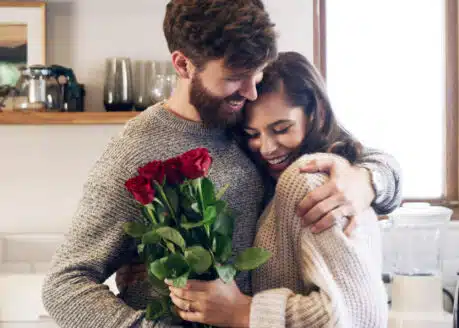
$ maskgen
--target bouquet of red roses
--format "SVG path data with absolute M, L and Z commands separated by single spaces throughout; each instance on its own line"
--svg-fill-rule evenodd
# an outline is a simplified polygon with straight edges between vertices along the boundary
M 239 271 L 253 270 L 268 260 L 272 254 L 262 248 L 249 248 L 237 255 L 232 253 L 232 239 L 234 220 L 234 215 L 226 202 L 221 199 L 228 185 L 216 192 L 213 182 L 207 176 L 213 161 L 206 148 L 197 148 L 165 161 L 153 161 L 138 169 L 138 175 L 126 181 L 125 186 L 138 202 L 142 204 L 142 211 L 145 219 L 144 223 L 130 222 L 124 225 L 125 232 L 136 239 L 138 252 L 147 267 L 149 280 L 163 297 L 149 304 L 146 313 L 147 319 L 154 320 L 161 317 L 174 315 L 173 309 L 165 279 L 171 280 L 176 287 L 184 287 L 188 279 L 211 280 L 219 278 L 226 282 L 230 282 Z

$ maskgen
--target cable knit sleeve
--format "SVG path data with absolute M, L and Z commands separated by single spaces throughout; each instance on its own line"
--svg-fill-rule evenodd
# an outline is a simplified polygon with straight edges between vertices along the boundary
M 392 156 L 376 149 L 369 148 L 365 148 L 361 159 L 357 165 L 365 168 L 372 172 L 373 178 L 373 187 L 375 190 L 376 196 L 372 205 L 377 214 L 387 214 L 391 212 L 400 205 L 402 200 L 401 183 L 401 169 L 396 159 Z M 375 184 L 380 184 L 377 189 Z
M 266 290 L 255 295 L 252 301 L 250 323 L 250 328 L 275 328 L 290 327 L 295 328 L 306 327 L 310 328 L 329 327 L 378 328 L 385 327 L 387 323 L 387 302 L 385 290 L 381 280 L 380 241 L 376 215 L 372 209 L 362 214 L 369 217 L 361 220 L 368 226 L 362 226 L 348 239 L 343 232 L 344 218 L 333 227 L 319 234 L 312 234 L 308 228 L 301 228 L 299 219 L 295 214 L 295 207 L 305 194 L 323 183 L 327 177 L 322 174 L 300 174 L 298 167 L 304 165 L 306 161 L 323 156 L 335 156 L 328 154 L 314 154 L 302 157 L 284 172 L 278 182 L 273 202 L 268 214 L 275 217 L 277 236 L 282 239 L 276 243 L 278 248 L 293 248 L 292 253 L 300 271 L 299 289 L 308 291 L 301 294 L 295 294 L 292 290 L 285 288 Z

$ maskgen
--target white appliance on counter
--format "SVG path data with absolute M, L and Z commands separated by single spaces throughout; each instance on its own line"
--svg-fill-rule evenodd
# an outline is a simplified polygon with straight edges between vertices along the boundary
M 452 209 L 421 203 L 402 206 L 390 215 L 391 224 L 390 231 L 391 248 L 393 261 L 391 271 L 392 276 L 391 297 L 392 302 L 389 314 L 389 328 L 453 328 L 453 315 L 443 310 L 441 245 L 443 240 L 442 234 L 451 219 Z

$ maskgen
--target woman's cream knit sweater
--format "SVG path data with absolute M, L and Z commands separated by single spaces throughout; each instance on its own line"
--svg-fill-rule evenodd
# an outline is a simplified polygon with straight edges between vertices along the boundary
M 303 156 L 283 172 L 277 184 L 275 196 L 260 219 L 255 245 L 269 249 L 274 255 L 268 262 L 253 273 L 252 280 L 254 296 L 251 307 L 250 326 L 254 328 L 269 328 L 298 327 L 382 328 L 387 326 L 387 297 L 381 277 L 381 240 L 376 216 L 373 210 L 369 209 L 358 217 L 358 227 L 349 238 L 344 235 L 343 226 L 346 222 L 346 218 L 342 218 L 335 226 L 320 234 L 312 234 L 308 228 L 302 228 L 300 220 L 295 214 L 296 206 L 303 196 L 326 181 L 327 176 L 323 174 L 300 174 L 299 167 L 309 160 L 325 156 L 336 156 L 329 154 L 313 154 Z

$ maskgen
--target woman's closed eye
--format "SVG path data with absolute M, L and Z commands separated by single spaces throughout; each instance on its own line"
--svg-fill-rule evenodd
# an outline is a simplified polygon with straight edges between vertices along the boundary
M 242 79 L 239 77 L 228 77 L 224 79 L 226 80 L 224 81 L 231 82 L 240 82 Z
M 287 133 L 292 126 L 293 125 L 289 125 L 289 126 L 279 129 L 280 128 L 275 128 L 273 129 L 273 133 L 278 135 Z
M 255 131 L 249 130 L 244 130 L 244 132 L 247 138 L 252 139 L 257 137 L 261 134 L 260 133 Z

